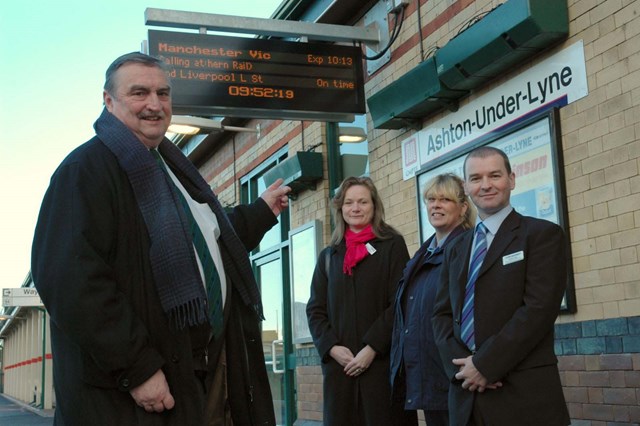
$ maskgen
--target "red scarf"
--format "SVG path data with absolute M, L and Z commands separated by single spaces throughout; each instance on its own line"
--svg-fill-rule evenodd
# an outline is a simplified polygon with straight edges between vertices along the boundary
M 345 233 L 346 251 L 343 266 L 343 272 L 348 275 L 353 275 L 353 268 L 367 256 L 368 252 L 365 243 L 375 238 L 375 234 L 373 233 L 371 225 L 367 225 L 363 230 L 357 233 L 352 231 L 350 228 L 347 228 Z

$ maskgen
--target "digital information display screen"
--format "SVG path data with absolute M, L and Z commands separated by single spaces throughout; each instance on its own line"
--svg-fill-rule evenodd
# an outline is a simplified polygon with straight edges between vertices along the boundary
M 163 59 L 170 69 L 174 109 L 195 108 L 239 108 L 365 114 L 365 104 L 362 65 L 362 53 L 360 47 L 312 43 L 303 43 L 272 40 L 149 30 L 149 54 Z

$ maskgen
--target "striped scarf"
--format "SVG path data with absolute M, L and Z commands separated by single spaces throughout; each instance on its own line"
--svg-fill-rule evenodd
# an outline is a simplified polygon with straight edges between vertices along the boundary
M 150 261 L 156 288 L 164 311 L 177 329 L 207 323 L 206 295 L 194 253 L 187 218 L 167 177 L 149 151 L 124 124 L 105 109 L 94 125 L 97 135 L 116 157 L 120 165 L 127 175 L 150 238 Z M 164 159 L 185 186 L 195 201 L 208 204 L 216 216 L 221 233 L 219 241 L 225 275 L 239 277 L 231 283 L 245 304 L 253 308 L 259 319 L 263 319 L 261 299 L 251 267 L 246 249 L 238 237 L 217 198 L 195 167 L 174 144 L 165 138 L 158 147 Z

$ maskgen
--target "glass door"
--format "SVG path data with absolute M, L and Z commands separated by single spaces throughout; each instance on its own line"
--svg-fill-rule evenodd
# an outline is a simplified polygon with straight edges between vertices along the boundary
M 295 420 L 295 401 L 293 389 L 294 379 L 294 370 L 289 361 L 293 358 L 288 352 L 287 348 L 291 347 L 290 340 L 290 328 L 284 318 L 290 318 L 289 304 L 285 302 L 286 297 L 283 284 L 283 263 L 281 255 L 282 250 L 278 249 L 272 253 L 254 260 L 257 278 L 261 290 L 265 319 L 262 323 L 262 338 L 266 367 L 269 379 L 273 399 L 277 425 L 292 425 Z
M 291 291 L 290 286 L 288 233 L 289 229 L 289 210 L 281 213 L 277 224 L 267 232 L 256 249 L 252 251 L 250 258 L 261 293 L 264 309 L 265 321 L 261 322 L 263 346 L 267 371 L 272 393 L 277 425 L 292 426 L 296 419 L 295 374 L 295 360 L 291 321 Z M 287 157 L 287 147 L 283 147 L 268 160 L 241 179 L 241 203 L 253 203 L 267 187 L 262 174 Z

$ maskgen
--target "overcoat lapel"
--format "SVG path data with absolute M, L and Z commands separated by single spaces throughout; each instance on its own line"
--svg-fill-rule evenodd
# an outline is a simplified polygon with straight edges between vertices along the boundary
M 430 237 L 426 243 L 422 245 L 411 260 L 407 264 L 405 273 L 403 277 L 405 282 L 410 282 L 424 260 L 424 256 L 433 237 Z
M 517 230 L 520 224 L 520 217 L 513 209 L 512 212 L 506 217 L 493 240 L 480 269 L 478 276 L 478 281 L 482 275 L 498 261 L 499 261 L 504 254 L 507 247 L 517 236 Z

